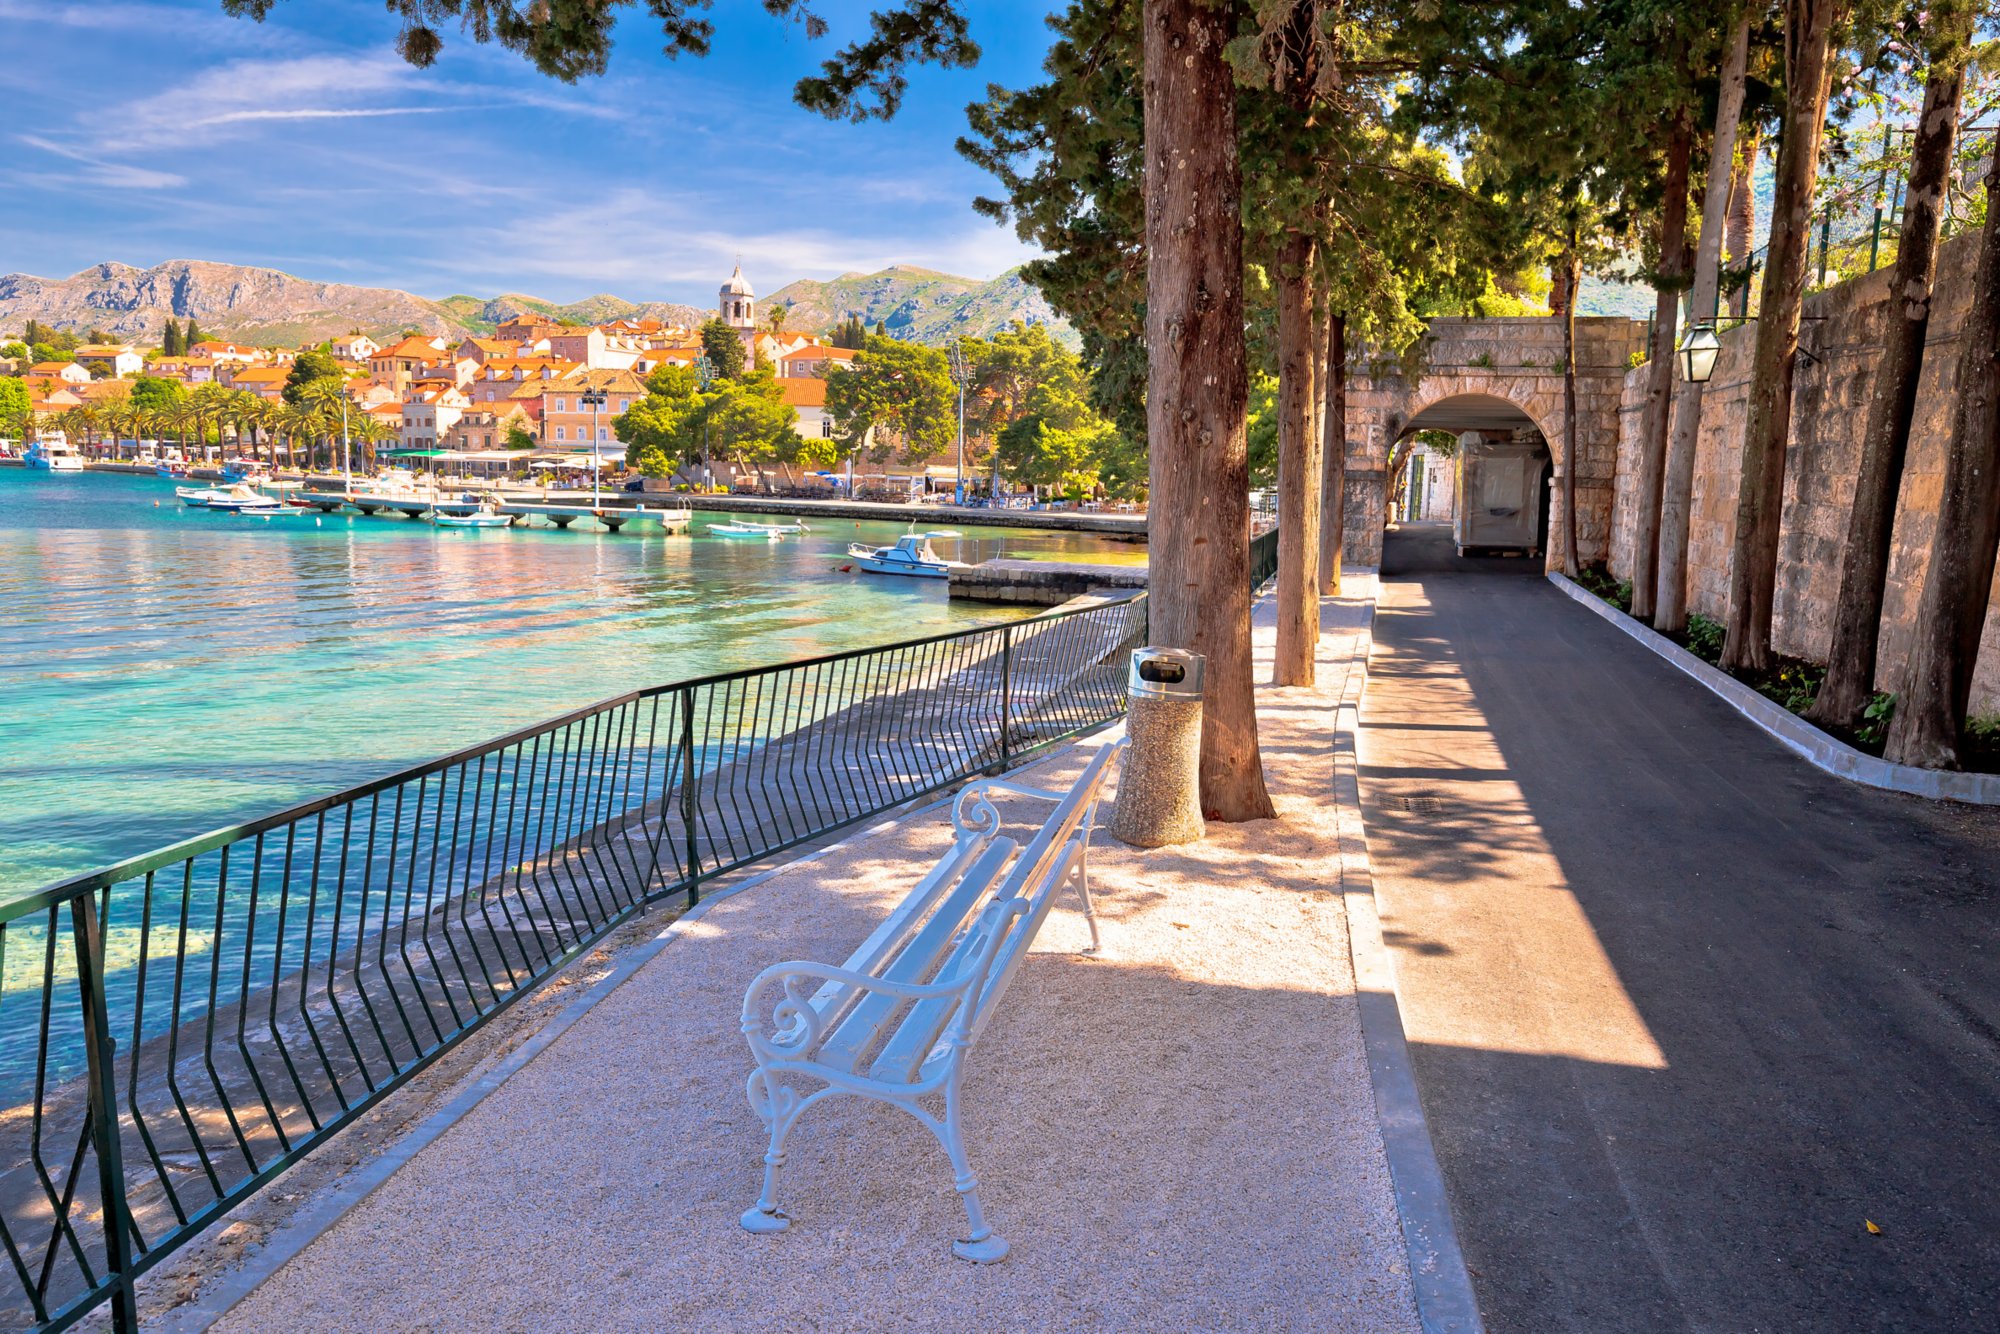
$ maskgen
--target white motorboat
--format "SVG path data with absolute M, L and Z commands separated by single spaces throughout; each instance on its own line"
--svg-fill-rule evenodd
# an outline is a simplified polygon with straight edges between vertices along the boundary
M 947 578 L 952 571 L 971 568 L 964 563 L 945 559 L 937 555 L 931 546 L 930 538 L 938 536 L 956 537 L 958 533 L 949 530 L 904 534 L 892 547 L 871 547 L 864 544 L 850 544 L 848 555 L 866 572 L 928 578 Z
M 772 541 L 780 540 L 784 535 L 785 529 L 755 523 L 711 523 L 707 526 L 709 534 L 731 538 L 743 538 Z
M 176 496 L 191 508 L 206 508 L 213 501 L 229 499 L 233 493 L 230 489 L 193 486 L 175 487 Z
M 59 434 L 40 438 L 28 444 L 22 455 L 27 468 L 51 471 L 84 471 L 83 459 L 72 448 L 64 437 Z
M 428 515 L 432 523 L 437 527 L 478 529 L 505 527 L 513 522 L 512 516 L 502 513 L 489 502 L 484 502 L 469 513 L 448 513 L 433 509 Z
M 212 492 L 201 507 L 227 512 L 266 511 L 286 508 L 279 499 L 265 494 L 246 483 L 238 483 L 224 491 Z M 176 488 L 178 494 L 185 488 Z

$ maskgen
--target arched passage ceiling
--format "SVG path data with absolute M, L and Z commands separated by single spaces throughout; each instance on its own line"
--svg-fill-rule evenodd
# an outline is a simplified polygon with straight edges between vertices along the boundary
M 1414 414 L 1403 426 L 1403 434 L 1421 430 L 1441 430 L 1455 433 L 1469 431 L 1512 431 L 1523 427 L 1539 429 L 1537 423 L 1519 406 L 1510 400 L 1489 394 L 1472 393 L 1453 395 L 1431 404 Z

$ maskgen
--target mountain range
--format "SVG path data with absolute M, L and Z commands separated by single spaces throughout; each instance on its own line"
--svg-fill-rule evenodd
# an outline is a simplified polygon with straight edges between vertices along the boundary
M 0 276 L 0 329 L 15 333 L 29 320 L 79 332 L 94 328 L 136 343 L 156 343 L 168 318 L 194 318 L 207 335 L 263 344 L 295 345 L 359 330 L 379 339 L 413 328 L 428 334 L 487 334 L 513 313 L 530 312 L 585 324 L 624 318 L 654 318 L 670 324 L 698 325 L 714 311 L 679 303 L 631 301 L 604 294 L 565 304 L 515 293 L 486 298 L 459 294 L 434 300 L 397 289 L 312 281 L 270 269 L 199 260 L 171 260 L 146 269 L 109 261 L 60 280 L 16 273 Z M 850 273 L 828 282 L 801 280 L 780 288 L 758 303 L 767 312 L 776 302 L 789 305 L 788 328 L 822 332 L 855 313 L 871 328 L 880 323 L 894 336 L 928 343 L 992 333 L 1014 319 L 1051 324 L 1065 338 L 1070 333 L 1041 296 L 1012 271 L 985 282 L 900 264 L 873 274 Z

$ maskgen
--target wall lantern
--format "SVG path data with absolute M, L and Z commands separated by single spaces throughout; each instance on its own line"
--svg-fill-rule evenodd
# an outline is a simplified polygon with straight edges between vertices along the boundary
M 1677 353 L 1684 379 L 1692 383 L 1707 383 L 1712 376 L 1721 347 L 1712 325 L 1706 322 L 1693 324 Z

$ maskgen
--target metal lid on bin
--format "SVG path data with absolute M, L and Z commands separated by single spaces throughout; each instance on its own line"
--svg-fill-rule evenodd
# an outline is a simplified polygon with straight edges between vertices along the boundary
M 1137 649 L 1132 653 L 1128 678 L 1128 695 L 1149 698 L 1182 699 L 1201 699 L 1203 692 L 1205 656 L 1182 649 L 1150 646 Z

